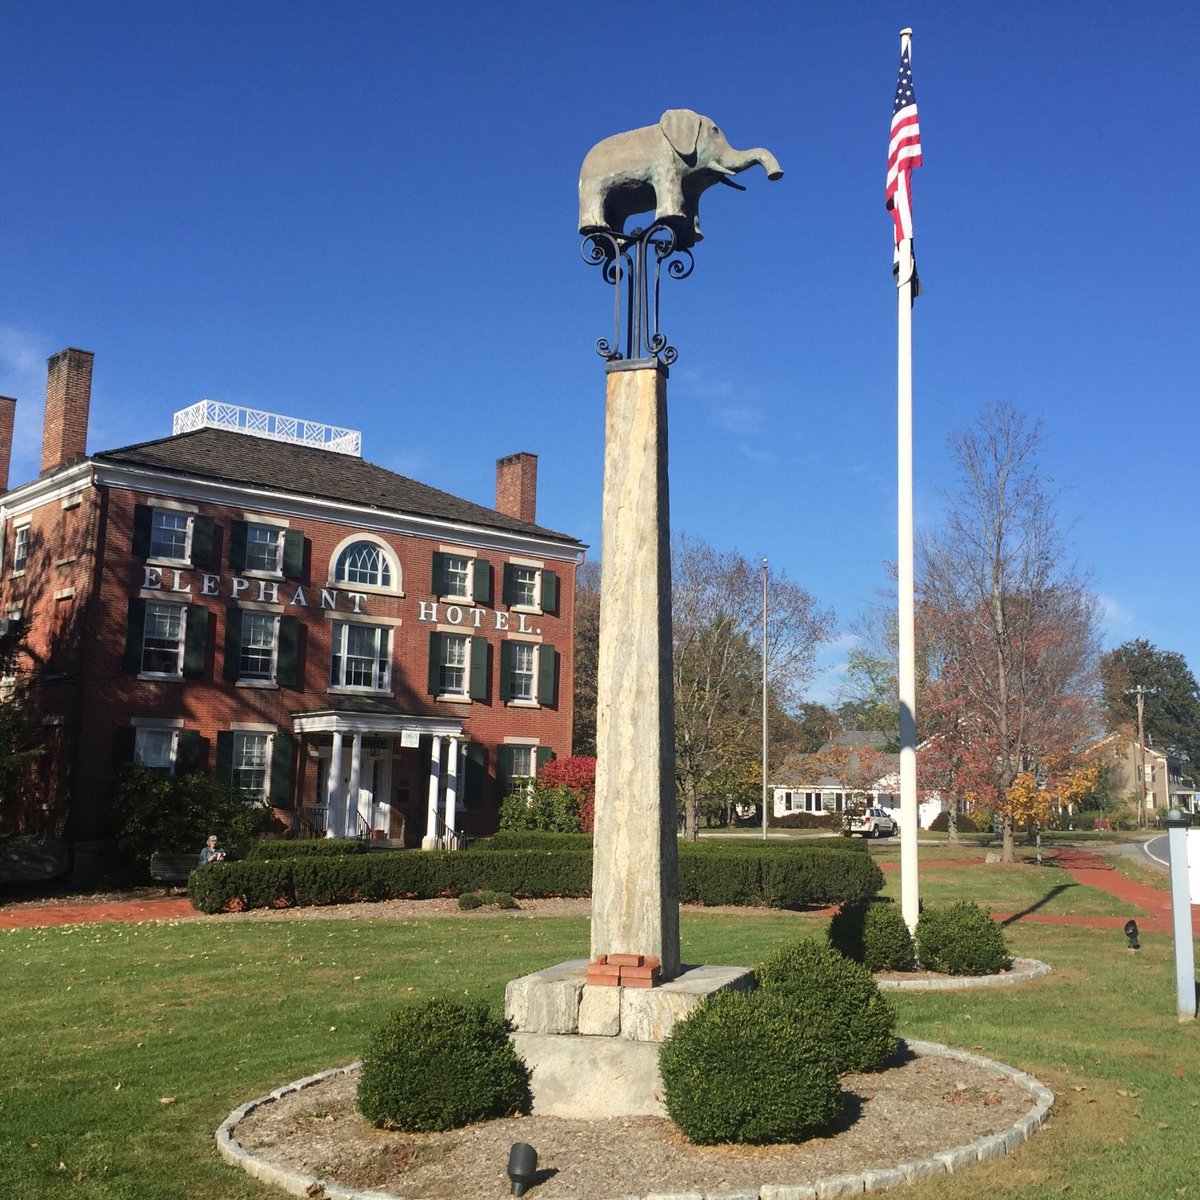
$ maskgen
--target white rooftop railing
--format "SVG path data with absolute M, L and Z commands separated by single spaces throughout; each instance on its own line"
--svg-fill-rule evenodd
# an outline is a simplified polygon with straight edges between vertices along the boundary
M 173 419 L 173 434 L 190 432 L 203 428 L 213 428 L 250 434 L 292 444 L 310 446 L 352 456 L 361 456 L 361 435 L 359 431 L 209 400 L 202 400 L 188 408 L 175 412 Z

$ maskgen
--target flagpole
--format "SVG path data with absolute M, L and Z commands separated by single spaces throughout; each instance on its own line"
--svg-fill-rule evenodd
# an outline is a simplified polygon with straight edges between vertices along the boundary
M 912 425 L 912 321 L 914 266 L 912 238 L 904 238 L 897 247 L 898 385 L 898 683 L 900 748 L 901 844 L 901 912 L 907 926 L 914 934 L 919 914 L 916 742 L 913 494 Z M 902 58 L 910 50 L 912 30 L 907 28 L 900 32 Z

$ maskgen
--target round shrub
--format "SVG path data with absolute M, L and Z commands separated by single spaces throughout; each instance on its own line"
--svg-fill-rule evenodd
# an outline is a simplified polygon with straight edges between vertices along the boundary
M 531 1111 L 530 1072 L 509 1042 L 507 1021 L 492 1014 L 485 1002 L 466 1003 L 455 999 L 434 997 L 420 1004 L 397 1009 L 375 1029 L 364 1054 L 357 1092 L 358 1109 L 371 1124 L 409 1131 L 440 1131 L 491 1118 Z
M 991 920 L 989 914 L 977 904 L 962 901 L 940 908 L 925 908 L 919 916 L 916 933 L 917 964 L 923 969 L 954 975 L 983 975 L 998 972 L 1009 964 L 1009 954 L 1001 928 Z
M 809 939 L 800 939 L 779 947 L 756 971 L 761 989 L 782 996 L 803 1021 L 810 1021 L 830 1047 L 837 1073 L 882 1070 L 895 1051 L 895 1009 L 876 985 L 869 970 L 830 947 Z
M 913 940 L 898 906 L 888 900 L 874 900 L 845 906 L 831 919 L 828 935 L 830 945 L 845 956 L 861 964 L 870 972 L 908 970 L 913 966 L 915 955 Z
M 832 1124 L 842 1112 L 842 1097 L 828 1041 L 784 996 L 760 990 L 749 992 L 721 991 L 708 996 L 686 1019 L 675 1026 L 660 1052 L 659 1065 L 667 1111 L 689 1141 L 702 1144 L 795 1142 Z

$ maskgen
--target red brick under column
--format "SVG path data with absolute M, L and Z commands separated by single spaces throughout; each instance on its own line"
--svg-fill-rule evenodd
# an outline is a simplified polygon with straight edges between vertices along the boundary
M 618 953 L 602 955 L 589 964 L 585 980 L 587 984 L 603 986 L 620 986 L 638 988 L 652 988 L 661 982 L 661 964 L 658 956 Z

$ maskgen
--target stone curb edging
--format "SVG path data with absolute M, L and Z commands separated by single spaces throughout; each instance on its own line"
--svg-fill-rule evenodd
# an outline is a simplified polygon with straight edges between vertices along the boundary
M 1049 964 L 1034 959 L 1012 958 L 1010 971 L 1002 974 L 975 976 L 949 976 L 933 979 L 875 979 L 880 990 L 914 990 L 937 991 L 1013 986 L 1047 975 L 1052 969 Z
M 1036 1104 L 1007 1130 L 894 1167 L 826 1177 L 808 1185 L 766 1184 L 758 1189 L 715 1192 L 649 1193 L 642 1197 L 621 1197 L 614 1200 L 826 1200 L 859 1195 L 939 1175 L 955 1173 L 984 1160 L 1005 1155 L 1030 1138 L 1046 1122 L 1056 1097 L 1039 1080 L 1005 1063 L 938 1043 L 902 1038 L 910 1049 L 922 1054 L 954 1059 L 1008 1078 L 1031 1094 Z M 274 1185 L 295 1196 L 309 1196 L 314 1185 L 320 1185 L 327 1200 L 406 1200 L 395 1193 L 352 1189 L 267 1163 L 248 1153 L 235 1138 L 235 1129 L 242 1119 L 258 1108 L 327 1079 L 355 1071 L 362 1065 L 357 1062 L 298 1079 L 235 1109 L 216 1131 L 217 1148 L 223 1160 L 265 1183 Z

